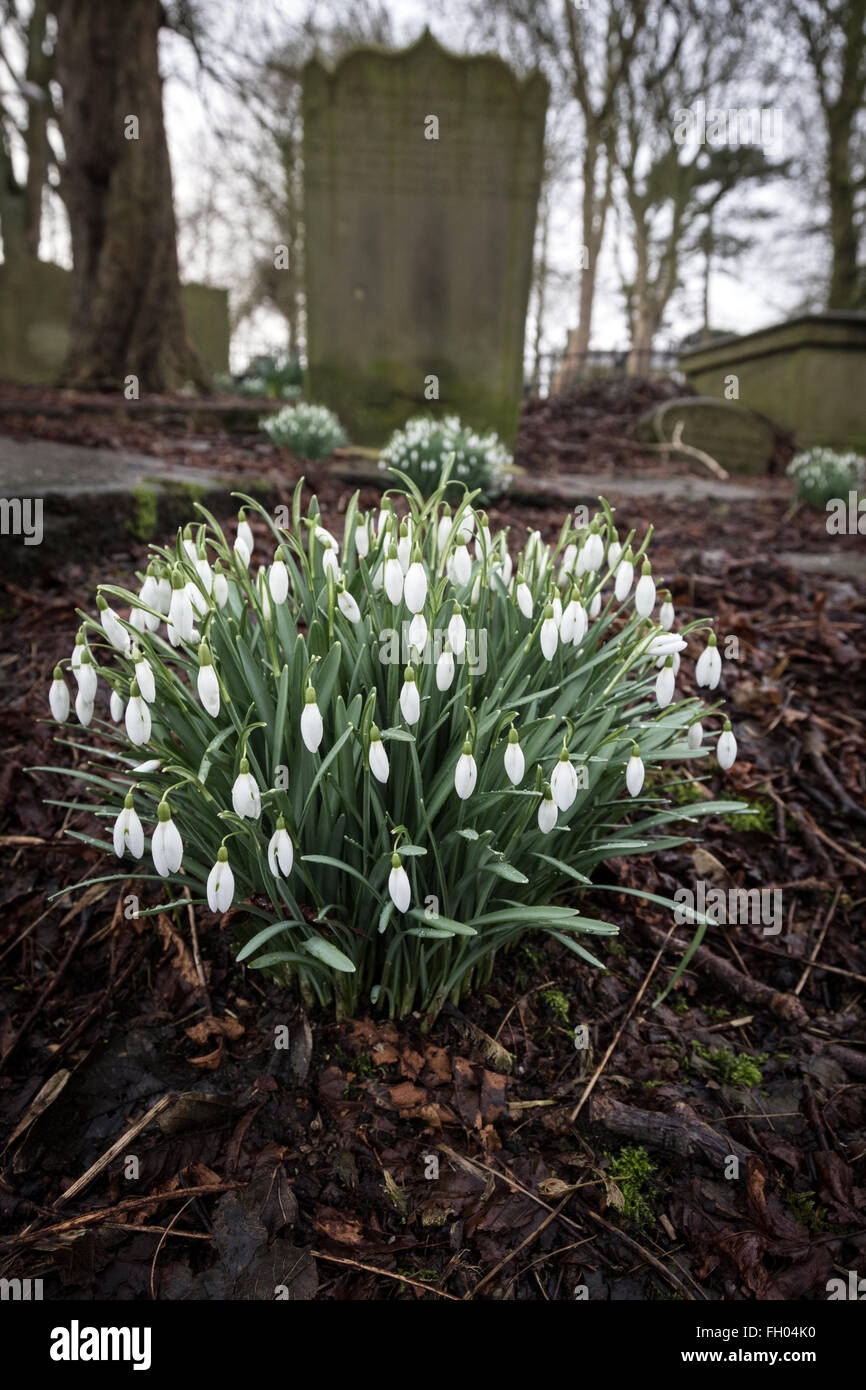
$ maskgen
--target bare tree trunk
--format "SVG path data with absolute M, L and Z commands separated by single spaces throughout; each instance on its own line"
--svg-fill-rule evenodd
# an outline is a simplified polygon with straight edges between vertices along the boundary
M 858 234 L 855 205 L 855 185 L 851 166 L 854 112 L 840 104 L 828 111 L 828 173 L 832 259 L 828 299 L 828 309 L 855 309 L 859 307 Z
M 600 255 L 610 203 L 612 185 L 610 161 L 606 169 L 604 190 L 599 194 L 596 182 L 602 147 L 595 137 L 588 137 L 585 146 L 583 165 L 583 183 L 582 222 L 583 249 L 587 264 L 582 267 L 580 276 L 578 324 L 574 342 L 574 352 L 578 371 L 585 361 L 590 345 L 598 260 Z
M 108 0 L 82 5 L 73 0 L 55 0 L 58 22 L 57 73 L 63 92 L 63 133 L 66 155 L 62 191 L 70 219 L 74 265 L 73 282 L 72 340 L 66 375 L 70 384 L 91 389 L 116 389 L 128 375 L 138 376 L 141 390 L 156 392 L 175 389 L 190 380 L 206 386 L 206 372 L 187 342 L 180 287 L 170 166 L 164 125 L 157 42 L 162 10 L 159 0 Z
M 27 30 L 28 48 L 26 79 L 45 94 L 43 101 L 29 100 L 28 119 L 25 140 L 28 161 L 25 190 L 27 251 L 33 258 L 38 256 L 41 233 L 43 196 L 48 176 L 49 148 L 47 130 L 51 106 L 49 86 L 53 71 L 53 56 L 44 52 L 48 12 L 48 0 L 35 0 Z

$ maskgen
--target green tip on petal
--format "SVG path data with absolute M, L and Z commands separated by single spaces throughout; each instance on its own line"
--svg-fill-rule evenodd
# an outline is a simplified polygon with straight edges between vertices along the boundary
M 221 863 L 228 863 L 228 851 L 223 844 L 218 851 L 217 861 Z
M 370 734 L 371 742 L 380 741 L 381 736 L 379 728 L 374 723 L 370 729 Z
M 134 803 L 133 792 L 131 790 L 127 792 L 124 801 L 124 808 L 128 810 L 133 809 Z
M 723 728 L 723 732 L 731 732 L 732 728 L 730 719 L 726 718 L 724 722 Z
M 512 726 L 509 731 L 508 740 L 509 744 L 519 744 L 519 737 L 516 729 Z
M 559 762 L 569 762 L 570 760 L 569 754 L 567 748 L 563 742 L 563 747 L 560 753 L 559 758 Z
M 207 666 L 212 665 L 212 657 L 208 646 L 204 641 L 200 645 L 198 654 L 199 664 L 202 666 Z
M 642 570 L 642 574 L 646 576 L 651 574 L 651 565 L 649 560 L 645 559 L 643 563 Z
M 108 607 L 108 603 L 100 593 L 96 599 L 96 604 L 100 612 L 106 610 Z
M 709 635 L 707 645 L 714 648 L 717 647 L 717 638 L 715 632 L 711 632 Z
M 553 619 L 554 615 L 554 611 L 551 604 L 547 604 L 544 610 L 543 615 L 544 620 L 548 620 Z
M 305 694 L 305 704 L 314 704 L 316 701 L 316 693 L 312 685 L 308 685 Z
M 410 665 L 405 668 L 404 675 L 404 680 L 411 683 L 415 681 L 415 673 L 413 667 Z
M 276 824 L 276 829 L 279 831 L 286 829 L 286 824 L 284 816 L 281 814 L 278 818 Z
M 140 698 L 140 689 L 137 680 L 133 679 L 130 684 L 130 698 Z
M 240 775 L 245 775 L 249 774 L 249 763 L 245 756 L 240 762 L 239 771 Z
M 391 857 L 391 864 L 394 869 L 402 867 L 402 861 L 400 856 L 398 853 L 394 852 Z
M 179 569 L 175 569 L 171 575 L 171 585 L 173 590 L 182 590 L 185 586 L 185 580 Z
M 167 802 L 163 799 L 159 804 L 157 813 L 159 822 L 164 823 L 168 822 L 171 818 L 171 811 Z
M 55 681 L 63 679 L 63 674 L 60 666 L 55 666 L 53 674 L 53 678 Z
M 472 746 L 470 741 L 466 740 L 463 745 L 462 750 L 462 754 L 465 756 L 471 756 L 472 752 Z
M 636 742 L 632 742 L 632 756 L 636 757 L 640 757 L 640 752 L 639 747 Z
M 673 668 L 673 656 L 671 653 L 666 659 L 665 664 L 666 668 Z

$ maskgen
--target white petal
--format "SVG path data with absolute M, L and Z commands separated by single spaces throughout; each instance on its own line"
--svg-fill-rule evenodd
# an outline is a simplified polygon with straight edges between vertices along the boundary
M 63 679 L 52 680 L 49 690 L 49 703 L 52 716 L 57 722 L 62 723 L 67 720 L 70 710 L 70 699 L 68 687 Z
M 436 667 L 436 685 L 441 692 L 449 689 L 454 679 L 455 669 L 453 654 L 447 651 L 443 651 L 438 659 Z
M 504 762 L 506 772 L 512 784 L 517 785 L 522 781 L 525 771 L 525 760 L 523 752 L 519 744 L 515 743 L 507 743 Z
M 455 789 L 462 800 L 468 799 L 474 790 L 477 780 L 477 767 L 474 757 L 470 754 L 463 754 L 459 757 L 455 772 Z
M 391 869 L 388 882 L 389 895 L 399 911 L 406 912 L 411 904 L 411 886 L 405 869 L 401 866 Z
M 309 751 L 315 752 L 321 743 L 323 736 L 323 720 L 317 704 L 311 703 L 305 703 L 300 722 L 301 734 L 305 745 Z
M 213 718 L 219 714 L 220 706 L 220 696 L 219 683 L 212 663 L 199 668 L 197 679 L 197 688 L 200 700 L 205 709 Z
M 633 797 L 638 795 L 642 788 L 645 774 L 644 766 L 640 757 L 632 754 L 628 762 L 626 772 L 626 783 L 628 791 Z
M 420 715 L 420 698 L 416 682 L 411 680 L 403 683 L 400 694 L 400 707 L 404 718 L 408 724 L 414 724 L 418 722 Z
M 369 756 L 370 770 L 380 783 L 386 783 L 389 775 L 389 764 L 387 753 L 381 740 L 373 740 L 370 745 Z

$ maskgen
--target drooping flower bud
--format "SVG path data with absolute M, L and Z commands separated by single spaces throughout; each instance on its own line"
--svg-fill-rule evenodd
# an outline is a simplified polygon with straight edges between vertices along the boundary
M 340 610 L 347 619 L 349 621 L 355 624 L 361 621 L 361 615 L 359 607 L 353 595 L 345 588 L 345 584 L 342 584 L 337 594 L 337 603 Z
M 634 573 L 633 554 L 630 546 L 618 564 L 615 573 L 615 580 L 614 593 L 616 601 L 622 603 L 629 594 L 633 581 Z
M 401 689 L 399 700 L 400 708 L 404 718 L 408 724 L 413 725 L 417 723 L 420 717 L 420 698 L 413 667 L 409 665 L 404 671 L 404 683 Z
M 661 605 L 659 612 L 659 625 L 668 632 L 672 629 L 675 618 L 675 612 L 670 593 L 667 589 L 664 593 L 664 600 Z
M 454 611 L 448 625 L 448 637 L 453 653 L 459 656 L 464 652 L 466 645 L 467 630 L 460 605 L 455 605 Z
M 392 868 L 389 875 L 388 886 L 389 894 L 398 911 L 406 913 L 411 903 L 411 887 L 408 876 L 402 865 L 402 861 L 398 853 L 393 853 L 391 859 Z
M 110 695 L 109 706 L 110 716 L 113 722 L 118 723 L 123 719 L 125 706 L 123 699 L 117 690 L 112 690 Z
M 206 643 L 202 643 L 199 648 L 199 668 L 197 676 L 197 689 L 199 697 L 204 708 L 213 718 L 219 714 L 220 706 L 220 693 L 219 682 L 213 665 L 210 651 Z
M 719 737 L 716 748 L 718 764 L 722 770 L 730 770 L 737 758 L 737 742 L 731 728 L 730 720 L 726 719 L 723 727 L 723 731 Z
M 540 633 L 540 642 L 542 653 L 547 661 L 551 661 L 556 652 L 559 636 L 554 616 L 554 609 L 549 603 L 545 608 Z
M 461 799 L 466 800 L 471 796 L 477 781 L 477 766 L 473 756 L 471 743 L 467 740 L 463 745 L 462 751 L 456 766 L 454 783 L 456 792 Z
M 637 585 L 635 595 L 635 608 L 640 617 L 649 618 L 655 603 L 655 585 L 651 572 L 651 566 L 649 561 L 645 560 L 642 567 L 642 574 Z
M 311 684 L 306 688 L 304 708 L 301 715 L 300 726 L 303 742 L 309 751 L 315 752 L 321 743 L 323 736 L 323 723 L 322 716 L 316 701 L 316 693 Z
M 444 692 L 449 689 L 454 680 L 455 670 L 454 658 L 451 650 L 450 643 L 446 640 L 442 651 L 437 661 L 435 675 L 437 689 Z
M 537 820 L 538 826 L 543 834 L 550 833 L 557 823 L 558 810 L 553 798 L 550 786 L 545 784 L 542 800 L 539 806 Z
M 531 620 L 533 615 L 533 604 L 531 592 L 522 575 L 518 573 L 518 581 L 516 591 L 516 598 L 518 607 L 521 613 L 526 619 Z
M 688 746 L 690 750 L 695 751 L 701 748 L 703 737 L 703 730 L 701 720 L 695 720 L 690 726 L 688 731 L 687 740 Z
M 144 745 L 149 741 L 151 734 L 152 722 L 149 708 L 146 702 L 141 696 L 137 681 L 133 680 L 130 686 L 130 698 L 127 704 L 125 714 L 125 723 L 126 731 L 131 743 L 136 746 Z
M 626 768 L 626 784 L 629 794 L 633 797 L 638 796 L 644 784 L 645 770 L 639 752 L 638 746 L 633 743 L 633 751 Z
M 672 702 L 675 686 L 675 674 L 673 668 L 673 655 L 668 655 L 665 659 L 665 663 L 657 676 L 655 690 L 656 700 L 660 708 L 665 708 Z
M 54 668 L 53 678 L 49 690 L 49 704 L 52 716 L 58 723 L 63 723 L 68 719 L 70 711 L 70 702 L 69 691 L 63 676 L 62 669 L 58 666 Z
M 129 635 L 114 610 L 110 608 L 104 597 L 100 593 L 97 597 L 96 601 L 102 627 L 111 644 L 117 650 L 125 654 L 129 651 L 131 644 Z
M 409 565 L 406 575 L 404 587 L 404 600 L 409 611 L 414 614 L 419 614 L 423 608 L 427 595 L 427 577 L 422 563 L 417 559 Z
M 370 731 L 370 743 L 368 755 L 370 770 L 380 783 L 386 783 L 389 775 L 389 760 L 381 738 L 380 731 L 376 725 L 372 725 Z
M 551 775 L 550 784 L 552 798 L 558 808 L 563 811 L 567 811 L 573 803 L 576 797 L 578 788 L 578 782 L 576 770 L 570 760 L 567 749 L 564 744 L 559 759 Z
M 525 774 L 525 758 L 519 743 L 519 737 L 516 729 L 512 726 L 509 731 L 504 760 L 505 769 L 506 773 L 513 785 L 519 785 Z
M 712 690 L 718 686 L 721 677 L 722 669 L 721 655 L 718 651 L 716 634 L 711 632 L 708 639 L 707 645 L 700 655 L 696 664 L 696 680 L 699 687 L 706 687 Z
M 384 568 L 384 588 L 389 601 L 395 605 L 400 603 L 403 594 L 404 576 L 398 557 L 397 546 L 392 542 Z
M 289 590 L 289 574 L 286 564 L 281 558 L 277 557 L 271 565 L 268 574 L 268 584 L 273 603 L 280 606 L 286 602 Z

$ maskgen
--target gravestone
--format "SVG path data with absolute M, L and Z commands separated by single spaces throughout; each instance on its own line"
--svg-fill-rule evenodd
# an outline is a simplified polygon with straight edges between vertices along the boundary
M 315 58 L 305 67 L 303 89 L 305 238 L 308 381 L 310 398 L 336 409 L 354 442 L 378 444 L 414 413 L 457 414 L 477 428 L 495 429 L 507 443 L 514 440 L 522 390 L 522 361 L 548 88 L 537 72 L 521 81 L 500 58 L 451 55 L 427 31 L 417 43 L 400 52 L 363 48 L 346 54 L 331 71 Z
M 653 407 L 639 419 L 636 430 L 638 439 L 660 443 L 671 443 L 677 426 L 682 423 L 680 438 L 683 444 L 698 448 L 716 460 L 723 468 L 732 473 L 763 474 L 768 471 L 775 451 L 777 431 L 772 422 L 765 417 L 731 402 L 708 397 L 684 397 L 665 401 Z

